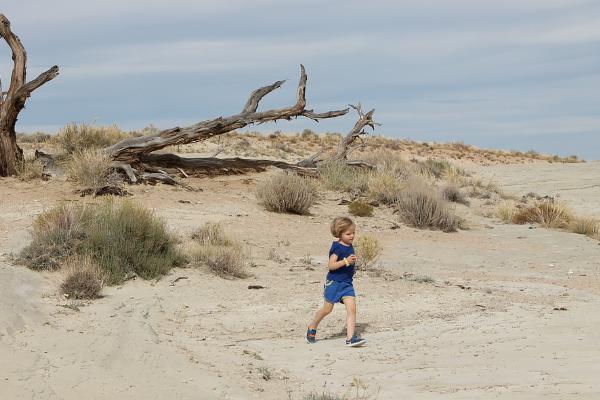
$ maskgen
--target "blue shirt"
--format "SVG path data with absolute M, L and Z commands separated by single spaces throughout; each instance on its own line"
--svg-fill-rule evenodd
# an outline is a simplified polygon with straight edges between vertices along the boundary
M 326 279 L 329 280 L 333 280 L 339 282 L 345 282 L 352 283 L 353 277 L 355 270 L 355 266 L 353 263 L 348 266 L 343 266 L 335 270 L 328 272 Z M 352 245 L 346 246 L 336 241 L 334 241 L 329 251 L 329 258 L 333 254 L 337 254 L 337 261 L 341 261 L 351 255 L 355 254 L 354 249 Z

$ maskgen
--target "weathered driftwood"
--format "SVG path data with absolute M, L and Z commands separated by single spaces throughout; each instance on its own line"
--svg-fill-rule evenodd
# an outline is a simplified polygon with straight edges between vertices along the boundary
M 5 92 L 2 91 L 2 84 L 0 79 L 0 176 L 6 176 L 13 173 L 15 163 L 23 159 L 22 151 L 16 143 L 15 125 L 20 112 L 24 107 L 27 99 L 33 91 L 57 76 L 59 72 L 58 67 L 54 66 L 31 81 L 26 82 L 26 63 L 27 59 L 26 52 L 19 38 L 12 32 L 9 21 L 4 15 L 0 13 L 0 36 L 6 41 L 12 52 L 12 58 L 14 62 L 9 89 Z
M 106 149 L 115 161 L 135 165 L 141 163 L 144 156 L 168 146 L 186 144 L 205 140 L 218 135 L 242 128 L 250 124 L 257 124 L 284 119 L 288 120 L 301 116 L 316 120 L 338 117 L 347 113 L 348 109 L 317 113 L 305 109 L 306 104 L 305 95 L 307 77 L 304 66 L 301 65 L 301 75 L 297 93 L 296 104 L 289 107 L 259 112 L 257 110 L 260 100 L 265 96 L 282 85 L 285 81 L 278 81 L 268 86 L 254 90 L 240 114 L 200 122 L 191 126 L 182 128 L 177 127 L 161 131 L 156 134 L 126 139 Z

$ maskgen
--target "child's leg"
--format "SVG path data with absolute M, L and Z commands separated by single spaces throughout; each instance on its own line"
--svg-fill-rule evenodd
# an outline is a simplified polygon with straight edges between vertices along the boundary
M 335 305 L 326 301 L 325 301 L 322 308 L 317 311 L 313 319 L 309 325 L 310 330 L 311 329 L 316 329 L 323 318 L 332 312 L 334 306 Z
M 347 339 L 349 340 L 353 336 L 355 332 L 356 316 L 356 303 L 354 297 L 349 296 L 342 299 L 342 300 L 346 308 L 347 314 Z

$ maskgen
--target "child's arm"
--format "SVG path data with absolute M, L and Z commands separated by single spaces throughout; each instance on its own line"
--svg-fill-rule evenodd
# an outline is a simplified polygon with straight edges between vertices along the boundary
M 339 261 L 338 260 L 338 255 L 336 254 L 332 254 L 329 259 L 328 266 L 328 267 L 330 271 L 336 270 L 343 267 L 348 266 L 356 261 L 356 256 L 352 255 Z

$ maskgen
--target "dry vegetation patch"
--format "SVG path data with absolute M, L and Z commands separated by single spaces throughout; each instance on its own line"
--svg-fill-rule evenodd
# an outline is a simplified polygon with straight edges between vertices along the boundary
M 379 241 L 374 236 L 364 235 L 359 237 L 354 241 L 353 246 L 355 248 L 357 259 L 356 265 L 359 270 L 368 270 L 373 268 L 375 263 L 381 254 L 383 249 Z
M 167 230 L 164 222 L 141 204 L 127 200 L 119 200 L 110 198 L 86 206 L 60 205 L 43 213 L 35 220 L 32 233 L 33 239 L 32 243 L 23 249 L 20 255 L 20 260 L 32 269 L 55 269 L 61 266 L 69 256 L 74 255 L 90 258 L 103 270 L 108 284 L 115 284 L 123 281 L 127 275 L 133 273 L 145 279 L 155 278 L 165 273 L 173 267 L 181 265 L 185 260 L 176 248 L 176 240 Z
M 429 186 L 421 179 L 416 177 L 409 179 L 406 189 L 402 193 L 395 205 L 401 221 L 411 226 L 418 228 L 439 229 L 445 232 L 453 232 L 460 228 L 462 221 L 450 208 L 447 203 L 436 190 Z
M 192 241 L 188 246 L 187 250 L 193 266 L 203 266 L 216 275 L 225 278 L 245 278 L 249 276 L 246 270 L 249 264 L 250 257 L 246 248 L 239 242 L 226 235 L 222 227 L 219 223 L 208 223 L 195 231 L 192 235 Z
M 312 181 L 294 174 L 280 173 L 258 184 L 256 190 L 256 196 L 259 202 L 266 210 L 281 213 L 290 213 L 304 215 L 309 213 L 310 207 L 316 202 L 316 189 Z
M 61 292 L 71 299 L 94 299 L 100 297 L 105 278 L 101 268 L 89 257 L 75 257 L 67 261 L 64 267 L 65 273 L 65 277 L 60 287 Z

